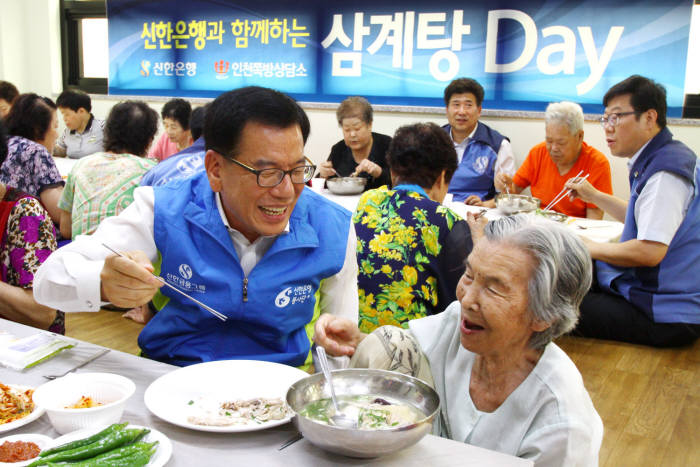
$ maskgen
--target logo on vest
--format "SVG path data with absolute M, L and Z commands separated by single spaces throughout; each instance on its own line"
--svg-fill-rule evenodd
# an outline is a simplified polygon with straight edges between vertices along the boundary
M 192 271 L 191 267 L 187 264 L 184 264 L 184 263 L 179 266 L 178 271 L 181 276 L 182 277 L 186 280 L 188 280 L 192 278 Z
M 479 174 L 484 174 L 488 166 L 489 162 L 489 160 L 487 156 L 478 156 L 474 161 L 473 165 L 473 169 Z
M 308 300 L 310 300 L 313 295 L 313 288 L 311 284 L 285 288 L 275 297 L 275 305 L 279 308 L 283 308 L 287 306 L 291 303 L 293 305 L 299 303 L 304 303 Z

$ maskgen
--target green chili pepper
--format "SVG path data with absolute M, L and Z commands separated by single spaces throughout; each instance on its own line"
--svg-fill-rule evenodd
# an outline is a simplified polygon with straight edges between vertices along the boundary
M 91 444 L 116 431 L 123 430 L 128 424 L 128 422 L 124 423 L 118 424 L 113 424 L 101 431 L 87 438 L 66 443 L 56 447 L 43 451 L 39 455 L 41 458 L 61 451 L 70 450 Z
M 114 432 L 94 443 L 70 450 L 60 451 L 52 455 L 46 456 L 30 464 L 31 467 L 45 464 L 48 462 L 73 461 L 91 458 L 124 445 L 132 443 L 150 431 L 146 429 L 125 429 L 123 430 Z
M 75 462 L 68 462 L 48 463 L 49 466 L 92 467 L 135 467 L 147 465 L 157 448 L 158 441 L 150 443 L 142 442 L 137 442 L 117 448 L 94 457 Z

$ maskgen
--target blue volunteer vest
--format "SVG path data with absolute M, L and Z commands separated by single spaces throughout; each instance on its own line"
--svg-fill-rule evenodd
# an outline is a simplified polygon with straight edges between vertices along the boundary
M 465 148 L 463 156 L 449 184 L 448 192 L 453 194 L 453 201 L 463 201 L 471 195 L 477 195 L 483 200 L 494 198 L 496 192 L 494 184 L 495 166 L 499 149 L 503 140 L 507 138 L 483 123 L 479 122 L 475 133 Z M 442 127 L 451 137 L 451 124 Z
M 620 268 L 601 261 L 596 262 L 598 280 L 602 288 L 622 296 L 631 303 L 645 312 L 656 322 L 700 324 L 700 235 L 700 198 L 698 190 L 700 185 L 700 167 L 694 153 L 681 142 L 673 140 L 671 132 L 665 128 L 651 140 L 630 169 L 630 196 L 623 231 L 620 242 L 637 238 L 637 227 L 634 215 L 635 204 L 648 179 L 655 173 L 661 171 L 671 172 L 688 180 L 694 185 L 694 197 L 684 218 L 670 244 L 666 255 L 659 265 L 652 267 Z
M 204 171 L 204 157 L 206 152 L 204 138 L 200 137 L 190 146 L 162 161 L 148 171 L 143 177 L 141 181 L 141 186 L 157 186 L 166 184 L 171 180 L 189 177 L 196 172 Z
M 264 360 L 302 367 L 310 359 L 311 329 L 305 329 L 318 315 L 318 292 L 321 281 L 339 272 L 344 264 L 350 224 L 350 212 L 305 188 L 290 216 L 290 233 L 280 235 L 249 275 L 245 278 L 232 240 L 220 217 L 206 173 L 202 173 L 154 188 L 154 238 L 161 262 L 158 273 L 167 281 L 228 317 L 224 322 L 167 287 L 163 287 L 153 300 L 159 310 L 139 335 L 138 342 L 145 355 L 156 360 L 182 366 L 202 362 L 226 359 L 243 359 Z

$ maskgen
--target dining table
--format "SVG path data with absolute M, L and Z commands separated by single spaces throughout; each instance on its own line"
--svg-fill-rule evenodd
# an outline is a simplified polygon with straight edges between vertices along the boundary
M 615 242 L 619 240 L 623 230 L 624 224 L 613 220 L 601 220 L 573 217 L 569 217 L 562 223 L 570 230 L 580 236 L 596 242 L 605 243 Z M 478 206 L 452 201 L 450 193 L 448 194 L 442 204 L 449 208 L 462 218 L 466 219 L 468 211 L 477 214 L 485 210 L 484 214 L 487 219 L 492 220 L 505 216 L 498 208 L 485 208 Z M 315 191 L 323 196 L 327 199 L 338 204 L 352 212 L 354 212 L 362 194 L 350 195 L 339 195 L 331 193 L 327 188 L 314 188 Z
M 294 443 L 282 450 L 278 448 L 297 433 L 292 422 L 258 431 L 230 433 L 216 433 L 193 430 L 172 424 L 151 413 L 144 400 L 146 390 L 156 379 L 180 368 L 116 350 L 112 350 L 80 368 L 75 372 L 104 372 L 122 375 L 132 380 L 137 388 L 134 395 L 128 400 L 121 420 L 157 430 L 169 438 L 173 447 L 172 455 L 166 465 L 172 467 L 249 465 L 260 466 L 353 466 L 360 465 L 449 467 L 454 466 L 533 466 L 531 461 L 428 434 L 416 444 L 393 454 L 373 459 L 357 459 L 326 452 L 304 439 Z M 88 359 L 105 347 L 66 337 L 74 346 L 31 368 L 20 371 L 0 366 L 0 383 L 37 387 L 49 381 L 43 376 L 62 373 Z M 0 432 L 0 439 L 8 435 L 37 433 L 56 438 L 60 435 L 53 427 L 47 415 L 43 415 L 34 421 L 8 432 Z M 46 332 L 0 318 L 0 330 L 19 338 Z

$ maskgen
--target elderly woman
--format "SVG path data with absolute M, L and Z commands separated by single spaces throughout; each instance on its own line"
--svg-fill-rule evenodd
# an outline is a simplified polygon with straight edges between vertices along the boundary
M 381 327 L 368 336 L 361 333 L 353 323 L 330 315 L 322 315 L 317 323 L 315 339 L 327 342 L 326 349 L 337 355 L 353 355 L 351 366 L 385 368 L 412 374 L 435 386 L 441 400 L 441 413 L 434 429 L 442 436 L 535 461 L 535 466 L 597 465 L 603 430 L 602 423 L 583 384 L 581 376 L 574 364 L 552 340 L 573 328 L 577 319 L 579 305 L 591 282 L 591 259 L 583 243 L 563 226 L 536 216 L 519 215 L 499 219 L 488 224 L 468 257 L 466 270 L 457 288 L 457 300 L 441 314 L 411 321 L 408 331 L 389 326 Z M 470 223 L 476 223 L 470 213 Z
M 362 332 L 370 332 L 379 326 L 387 324 L 406 327 L 409 320 L 435 314 L 455 300 L 455 288 L 464 268 L 464 261 L 472 246 L 467 224 L 454 213 L 440 204 L 445 196 L 451 178 L 457 167 L 457 160 L 454 146 L 445 131 L 433 123 L 421 123 L 399 128 L 396 132 L 387 154 L 394 189 L 384 186 L 366 192 L 359 201 L 353 220 L 358 240 L 357 257 L 359 268 L 358 282 L 359 296 L 359 327 Z
M 181 151 L 192 144 L 193 140 L 190 131 L 189 122 L 192 110 L 191 105 L 188 101 L 180 98 L 168 100 L 161 110 L 161 115 L 165 131 L 148 154 L 149 158 L 161 161 Z
M 51 155 L 57 138 L 57 127 L 58 123 L 55 104 L 50 99 L 33 94 L 21 94 L 16 98 L 10 111 L 4 121 L 10 136 L 8 143 L 8 154 L 0 168 L 0 182 L 13 187 L 39 199 L 55 223 L 60 221 L 60 211 L 57 204 L 63 190 L 64 183 Z
M 144 158 L 157 130 L 158 117 L 156 112 L 143 101 L 125 101 L 115 105 L 111 110 L 105 124 L 103 144 L 105 152 L 99 152 L 80 159 L 73 167 L 67 179 L 67 183 L 58 205 L 61 210 L 60 230 L 63 237 L 75 239 L 79 235 L 93 233 L 105 218 L 117 215 L 134 201 L 133 190 L 140 185 L 141 178 L 148 170 L 156 165 L 156 161 Z
M 326 162 L 321 163 L 319 174 L 322 178 L 356 176 L 368 177 L 368 182 L 365 189 L 371 189 L 386 185 L 390 185 L 391 181 L 385 158 L 391 140 L 390 136 L 372 132 L 373 110 L 369 102 L 364 97 L 349 97 L 342 102 L 336 111 L 337 121 L 343 132 L 343 140 L 334 145 Z
M 512 193 L 520 193 L 529 185 L 533 196 L 540 199 L 544 207 L 564 188 L 565 183 L 579 174 L 588 176 L 587 180 L 600 191 L 612 195 L 611 169 L 608 160 L 603 154 L 583 141 L 583 111 L 578 104 L 570 102 L 551 103 L 545 111 L 545 141 L 533 147 L 527 158 L 512 179 L 505 174 L 498 174 L 497 181 L 503 185 L 507 185 Z M 554 205 L 552 209 L 570 216 L 602 219 L 603 211 L 594 204 L 570 197 L 566 197 Z
M 32 291 L 34 275 L 37 269 L 57 246 L 54 226 L 47 213 L 38 200 L 20 191 L 0 183 L 0 317 L 16 322 L 62 334 L 65 332 L 63 313 L 38 304 L 33 297 Z M 0 119 L 0 165 L 7 155 L 7 145 L 5 129 Z

